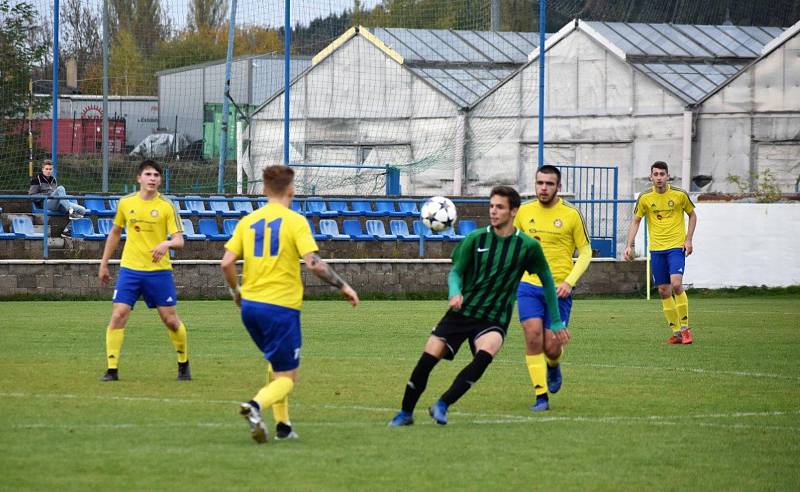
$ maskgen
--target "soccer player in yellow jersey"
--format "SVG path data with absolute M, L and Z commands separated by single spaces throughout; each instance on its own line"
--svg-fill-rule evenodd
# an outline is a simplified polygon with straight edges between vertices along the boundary
M 588 269 L 592 254 L 590 242 L 583 217 L 576 208 L 559 197 L 561 173 L 557 166 L 545 165 L 537 169 L 535 185 L 537 200 L 522 205 L 515 219 L 515 226 L 540 242 L 556 284 L 560 317 L 568 327 L 572 304 L 572 290 L 583 273 Z M 537 275 L 524 274 L 517 293 L 519 316 L 524 332 L 526 347 L 526 363 L 535 393 L 536 399 L 530 410 L 537 412 L 549 410 L 549 393 L 558 393 L 562 383 L 560 364 L 564 344 L 551 329 L 551 320 L 547 310 L 541 281 Z M 573 264 L 573 254 L 578 250 L 578 259 Z
M 639 195 L 634 211 L 634 216 L 630 227 L 624 256 L 629 261 L 633 260 L 633 244 L 642 218 L 647 217 L 649 247 L 651 254 L 651 270 L 653 279 L 657 286 L 661 298 L 663 311 L 672 333 L 666 343 L 675 345 L 693 343 L 693 337 L 689 327 L 688 306 L 688 299 L 682 285 L 686 257 L 693 252 L 692 240 L 697 221 L 694 205 L 685 191 L 668 184 L 669 178 L 668 166 L 665 162 L 657 161 L 651 167 L 650 178 L 654 188 Z M 688 215 L 688 231 L 684 218 L 684 214 Z
M 123 229 L 127 229 L 127 239 L 123 249 L 119 273 L 114 292 L 112 314 L 106 333 L 107 370 L 102 381 L 118 381 L 118 364 L 124 337 L 124 329 L 130 313 L 139 297 L 143 296 L 148 308 L 156 308 L 177 353 L 178 363 L 178 380 L 186 381 L 191 380 L 187 349 L 187 330 L 176 311 L 177 297 L 169 254 L 169 249 L 181 249 L 184 244 L 182 226 L 177 207 L 169 200 L 160 195 L 158 191 L 162 181 L 162 169 L 155 161 L 145 160 L 138 167 L 137 179 L 141 190 L 120 199 L 113 225 L 106 242 L 98 274 L 101 284 L 106 285 L 111 281 L 108 262 L 118 246 Z
M 288 413 L 288 396 L 297 381 L 301 344 L 300 313 L 303 294 L 300 259 L 304 260 L 307 270 L 328 283 L 340 289 L 347 300 L 355 307 L 360 302 L 357 293 L 320 258 L 308 223 L 304 217 L 290 209 L 294 191 L 293 183 L 294 171 L 288 166 L 276 165 L 266 167 L 263 172 L 263 183 L 268 204 L 243 218 L 226 244 L 221 267 L 235 303 L 241 308 L 242 321 L 254 342 L 262 352 L 268 362 L 267 383 L 250 401 L 240 404 L 239 410 L 250 426 L 252 438 L 259 443 L 267 442 L 268 434 L 260 414 L 271 406 L 276 424 L 276 439 L 296 438 L 297 434 L 292 429 Z M 244 260 L 242 270 L 242 284 L 238 284 L 236 262 L 240 258 Z

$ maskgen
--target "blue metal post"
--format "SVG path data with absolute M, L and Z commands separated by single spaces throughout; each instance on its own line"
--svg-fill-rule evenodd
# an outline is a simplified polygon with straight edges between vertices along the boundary
M 49 235 L 48 230 L 49 225 L 48 221 L 49 215 L 49 209 L 48 198 L 49 197 L 45 196 L 43 202 L 44 213 L 43 220 L 43 258 L 46 259 L 48 258 Z
M 229 24 L 228 41 L 226 58 L 225 79 L 223 98 L 223 109 L 222 122 L 220 134 L 220 154 L 219 163 L 217 193 L 224 193 L 224 174 L 227 146 L 227 142 L 229 115 L 229 99 L 231 76 L 231 69 L 233 54 L 237 0 L 231 0 L 231 8 Z
M 53 175 L 57 177 L 57 171 L 58 119 L 59 72 L 59 23 L 60 1 L 54 0 L 54 14 L 53 37 L 54 41 L 53 48 L 53 61 L 52 100 L 52 122 L 51 157 L 53 168 Z M 45 258 L 47 249 L 45 245 Z
M 617 252 L 617 237 L 618 215 L 618 209 L 619 205 L 618 198 L 618 168 L 614 166 L 613 171 L 613 198 L 614 202 L 613 205 L 612 220 L 614 231 L 613 252 L 614 258 L 616 258 Z
M 544 103 L 545 81 L 545 50 L 546 10 L 546 4 L 545 0 L 539 0 L 539 79 L 539 99 L 538 132 L 538 167 L 544 166 L 544 157 L 543 153 L 544 149 Z
M 290 158 L 289 146 L 290 144 L 289 134 L 290 128 L 290 71 L 291 25 L 291 0 L 285 0 L 284 33 L 285 40 L 284 45 L 284 138 L 284 164 L 289 166 Z

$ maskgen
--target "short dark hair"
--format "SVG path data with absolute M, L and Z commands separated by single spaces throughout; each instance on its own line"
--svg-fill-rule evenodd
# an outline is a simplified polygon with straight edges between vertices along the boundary
M 557 178 L 557 184 L 560 184 L 561 178 L 561 174 L 560 170 L 556 167 L 552 165 L 543 165 L 537 169 L 536 173 L 551 174 L 555 174 Z
M 143 173 L 145 169 L 149 167 L 155 169 L 159 174 L 163 175 L 163 170 L 161 166 L 154 160 L 149 159 L 141 162 L 138 167 L 137 172 L 137 176 L 139 176 Z
M 499 185 L 492 188 L 490 195 L 490 200 L 493 196 L 497 195 L 505 197 L 508 199 L 510 209 L 518 209 L 521 205 L 521 198 L 518 192 L 512 187 L 503 185 Z
M 285 194 L 289 186 L 293 183 L 295 171 L 290 167 L 283 165 L 272 165 L 264 168 L 262 175 L 264 188 L 269 194 L 280 195 Z
M 663 170 L 668 173 L 669 171 L 667 163 L 663 161 L 656 161 L 651 165 L 650 170 L 652 174 L 653 169 L 659 169 Z

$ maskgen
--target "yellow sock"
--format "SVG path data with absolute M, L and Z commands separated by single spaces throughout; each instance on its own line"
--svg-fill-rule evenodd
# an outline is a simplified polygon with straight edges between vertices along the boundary
M 670 328 L 674 334 L 679 333 L 680 329 L 678 314 L 678 309 L 677 311 L 675 300 L 671 297 L 661 299 L 663 312 L 666 319 Z
M 681 293 L 674 296 L 677 312 L 681 328 L 684 329 L 689 327 L 688 308 L 688 298 L 686 292 L 682 291 Z
M 530 355 L 526 355 L 526 363 L 532 383 L 534 387 L 536 395 L 547 394 L 547 388 L 546 363 L 544 354 Z
M 276 423 L 280 423 L 281 422 L 290 425 L 288 406 L 288 395 L 282 399 L 276 402 L 272 406 L 273 416 Z M 267 378 L 268 383 L 274 381 L 274 374 L 270 365 L 268 365 Z
M 564 353 L 563 348 L 562 348 L 559 353 L 557 357 L 553 359 L 549 358 L 545 353 L 545 356 L 546 362 L 549 367 L 554 367 L 558 365 L 559 365 Z
M 260 405 L 262 413 L 277 402 L 284 400 L 294 387 L 294 382 L 288 377 L 278 377 L 261 389 L 253 399 Z
M 110 326 L 107 327 L 106 338 L 107 366 L 110 369 L 117 369 L 118 367 L 119 359 L 124 338 L 124 329 L 114 329 Z
M 187 329 L 182 321 L 179 327 L 175 332 L 169 329 L 167 330 L 171 341 L 177 353 L 178 362 L 183 363 L 188 360 L 187 343 Z

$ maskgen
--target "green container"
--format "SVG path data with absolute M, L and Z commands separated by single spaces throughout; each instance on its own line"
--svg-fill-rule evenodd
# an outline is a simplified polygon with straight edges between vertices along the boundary
M 203 157 L 209 159 L 220 156 L 220 135 L 222 124 L 222 115 L 223 107 L 222 103 L 205 103 L 204 108 L 203 139 Z M 226 158 L 231 159 L 235 158 L 236 152 L 236 126 L 237 114 L 236 109 L 233 105 L 229 105 L 228 133 Z M 244 109 L 249 112 L 249 107 Z

